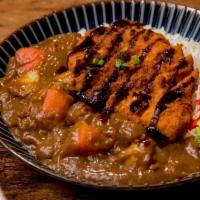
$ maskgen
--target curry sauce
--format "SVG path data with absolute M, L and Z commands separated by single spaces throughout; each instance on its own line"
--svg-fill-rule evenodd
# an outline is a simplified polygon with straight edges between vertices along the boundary
M 139 185 L 157 183 L 174 180 L 174 179 L 184 177 L 194 172 L 200 171 L 200 159 L 199 150 L 192 136 L 187 137 L 183 136 L 172 142 L 168 142 L 160 143 L 157 139 L 146 134 L 146 128 L 133 118 L 126 118 L 126 110 L 124 110 L 125 115 L 121 112 L 100 112 L 94 109 L 91 105 L 77 97 L 73 91 L 83 86 L 78 84 L 83 80 L 80 72 L 84 69 L 77 68 L 75 75 L 66 65 L 72 53 L 81 49 L 80 42 L 82 37 L 77 33 L 70 33 L 68 34 L 54 36 L 32 47 L 19 49 L 14 57 L 11 58 L 8 65 L 6 76 L 1 79 L 0 88 L 1 113 L 4 120 L 11 131 L 28 149 L 39 160 L 50 168 L 57 171 L 62 174 L 73 177 L 79 180 L 109 185 Z M 95 32 L 104 33 L 106 28 L 100 28 Z M 136 109 L 137 105 L 132 102 L 131 109 Z M 169 100 L 169 98 L 164 98 L 163 102 Z M 180 95 L 175 89 L 175 95 Z M 88 51 L 88 58 L 92 53 Z M 89 85 L 84 85 L 84 87 L 89 87 Z M 80 63 L 79 67 L 84 65 Z M 115 38 L 118 37 L 116 32 Z M 136 26 L 141 27 L 137 23 Z M 81 57 L 80 53 L 77 57 Z

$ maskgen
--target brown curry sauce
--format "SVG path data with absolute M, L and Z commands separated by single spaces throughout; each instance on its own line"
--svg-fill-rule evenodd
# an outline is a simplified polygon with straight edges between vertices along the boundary
M 197 148 L 193 137 L 183 138 L 173 143 L 159 146 L 156 141 L 146 136 L 144 128 L 136 123 L 128 120 L 116 112 L 108 116 L 94 112 L 89 106 L 70 97 L 67 93 L 73 86 L 72 83 L 73 77 L 65 67 L 68 54 L 75 45 L 80 37 L 77 33 L 62 35 L 58 35 L 48 39 L 33 47 L 42 50 L 44 53 L 41 60 L 36 57 L 37 62 L 31 59 L 20 64 L 17 56 L 10 59 L 6 75 L 1 81 L 1 93 L 0 97 L 1 105 L 1 111 L 3 118 L 12 132 L 31 152 L 34 155 L 46 165 L 62 174 L 75 177 L 80 180 L 85 180 L 97 183 L 115 185 L 137 185 L 157 183 L 164 181 L 169 181 L 186 176 L 194 172 L 200 171 L 200 164 L 199 149 Z M 27 70 L 28 63 L 37 63 L 37 67 L 27 72 L 20 72 L 21 67 L 25 65 Z M 53 99 L 61 105 L 57 110 L 51 110 L 53 104 L 45 101 L 49 93 L 49 99 Z M 64 101 L 54 98 L 58 96 Z M 88 138 L 84 138 L 85 131 Z M 67 98 L 67 104 L 64 102 Z

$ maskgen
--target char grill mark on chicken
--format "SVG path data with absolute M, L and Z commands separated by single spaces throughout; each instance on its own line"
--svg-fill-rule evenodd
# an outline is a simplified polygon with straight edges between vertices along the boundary
M 185 57 L 183 53 L 180 45 L 172 46 L 163 35 L 156 33 L 151 30 L 147 30 L 139 23 L 126 20 L 118 20 L 108 27 L 99 27 L 88 32 L 81 40 L 68 57 L 68 68 L 74 73 L 75 79 L 75 88 L 72 94 L 78 99 L 88 104 L 97 111 L 109 114 L 113 112 L 119 112 L 127 117 L 128 119 L 137 121 L 147 128 L 149 134 L 154 135 L 160 133 L 170 140 L 174 140 L 184 131 L 192 116 L 192 96 L 194 92 L 198 75 L 198 71 L 193 68 L 193 60 L 191 55 Z M 116 67 L 116 63 L 119 59 L 126 63 L 126 67 L 122 69 Z M 96 58 L 103 59 L 103 64 L 96 66 L 92 61 Z M 139 63 L 136 63 L 131 57 L 136 54 L 139 59 Z

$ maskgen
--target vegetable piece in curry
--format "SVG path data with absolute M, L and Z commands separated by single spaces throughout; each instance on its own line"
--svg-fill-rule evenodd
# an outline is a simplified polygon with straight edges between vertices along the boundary
M 122 20 L 114 22 L 110 27 L 101 26 L 88 32 L 83 36 L 77 33 L 72 33 L 54 36 L 34 46 L 19 49 L 14 57 L 10 59 L 6 75 L 1 80 L 0 90 L 1 112 L 4 120 L 11 131 L 28 149 L 32 153 L 46 165 L 60 173 L 93 183 L 116 185 L 138 185 L 156 183 L 168 181 L 188 175 L 194 172 L 200 171 L 200 158 L 198 146 L 199 134 L 199 129 L 195 138 L 186 134 L 188 125 L 191 121 L 193 112 L 192 97 L 196 87 L 196 81 L 198 77 L 198 71 L 193 68 L 193 61 L 191 56 L 184 56 L 180 45 L 172 46 L 162 35 L 146 29 L 139 23 Z

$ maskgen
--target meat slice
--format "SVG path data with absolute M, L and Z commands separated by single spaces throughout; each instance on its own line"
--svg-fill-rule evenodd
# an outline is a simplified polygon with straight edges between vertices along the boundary
M 130 119 L 142 124 L 148 131 L 152 135 L 161 134 L 170 140 L 174 140 L 186 130 L 186 127 L 191 118 L 193 108 L 192 105 L 192 96 L 195 90 L 196 84 L 198 77 L 198 71 L 193 69 L 193 60 L 191 55 L 185 57 L 180 45 L 172 46 L 166 38 L 162 35 L 154 32 L 150 29 L 146 29 L 139 23 L 126 20 L 119 20 L 114 22 L 108 27 L 99 27 L 90 31 L 82 38 L 80 42 L 69 55 L 67 64 L 69 69 L 75 76 L 74 82 L 75 88 L 71 93 L 79 100 L 84 102 L 97 111 L 106 114 L 110 114 L 114 112 L 118 112 Z M 101 64 L 95 64 L 93 59 L 101 60 Z
M 150 129 L 152 125 L 157 122 L 157 130 L 162 130 L 162 133 L 166 136 L 171 139 L 171 140 L 176 139 L 177 136 L 182 134 L 186 130 L 187 126 L 190 121 L 192 117 L 192 113 L 193 109 L 192 104 L 192 97 L 195 87 L 194 83 L 198 77 L 198 72 L 199 71 L 196 70 L 192 71 L 190 75 L 189 75 L 181 81 L 174 87 L 168 90 L 160 100 L 158 103 L 156 108 L 154 112 L 154 115 L 150 123 Z

